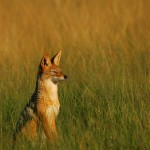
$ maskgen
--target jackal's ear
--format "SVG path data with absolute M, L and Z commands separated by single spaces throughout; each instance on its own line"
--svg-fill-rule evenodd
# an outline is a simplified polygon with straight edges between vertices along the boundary
M 51 65 L 51 63 L 50 59 L 49 54 L 45 52 L 41 60 L 41 61 L 40 65 L 42 69 L 43 69 Z
M 51 62 L 57 65 L 59 65 L 60 60 L 61 56 L 61 49 L 51 60 Z

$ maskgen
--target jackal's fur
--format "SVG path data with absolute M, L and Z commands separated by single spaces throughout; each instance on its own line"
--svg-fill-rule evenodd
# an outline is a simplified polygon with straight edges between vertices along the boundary
M 54 141 L 54 137 L 58 137 L 56 127 L 56 118 L 59 112 L 60 105 L 58 97 L 58 82 L 66 79 L 67 77 L 68 76 L 64 75 L 59 67 L 59 63 L 61 55 L 61 51 L 59 51 L 51 60 L 48 54 L 44 54 L 44 55 L 39 66 L 39 70 L 38 72 L 35 91 L 32 96 L 28 103 L 25 107 L 21 114 L 21 115 L 16 125 L 16 128 L 14 132 L 13 137 L 13 138 L 15 142 L 18 138 L 19 134 L 24 135 L 30 140 L 37 139 L 39 125 L 41 124 L 43 128 L 45 134 L 48 139 L 52 142 Z

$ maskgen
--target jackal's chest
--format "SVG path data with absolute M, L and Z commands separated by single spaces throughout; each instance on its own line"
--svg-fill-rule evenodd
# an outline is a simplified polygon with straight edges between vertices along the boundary
M 38 103 L 38 107 L 37 107 L 39 115 L 41 116 L 45 116 L 49 118 L 52 117 L 57 117 L 57 116 L 59 112 L 60 106 L 59 101 L 54 101 L 56 102 L 50 101 L 41 101 L 39 102 Z
M 53 105 L 47 107 L 46 110 L 46 116 L 48 117 L 52 117 L 54 115 L 56 118 L 59 113 L 59 110 L 60 106 L 58 105 L 53 104 Z

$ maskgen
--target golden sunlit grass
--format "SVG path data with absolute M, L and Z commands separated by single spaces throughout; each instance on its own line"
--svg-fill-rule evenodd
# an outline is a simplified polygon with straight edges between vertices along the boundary
M 62 140 L 55 145 L 38 143 L 33 145 L 25 142 L 21 145 L 17 145 L 16 149 L 33 149 L 37 148 L 42 149 L 112 149 L 150 149 L 150 101 L 150 28 L 150 17 L 149 13 L 150 7 L 150 2 L 147 0 L 128 0 L 124 1 L 114 0 L 77 0 L 73 1 L 67 0 L 16 0 L 12 1 L 6 0 L 1 0 L 0 5 L 0 51 L 1 57 L 0 61 L 1 83 L 0 85 L 1 103 L 1 149 L 12 149 L 11 141 L 12 133 L 19 115 L 25 104 L 26 104 L 34 90 L 37 70 L 39 63 L 44 51 L 48 51 L 51 55 L 55 54 L 59 49 L 63 50 L 61 62 L 61 69 L 70 77 L 67 81 L 59 85 L 59 91 L 61 106 L 61 110 L 57 121 L 59 132 Z

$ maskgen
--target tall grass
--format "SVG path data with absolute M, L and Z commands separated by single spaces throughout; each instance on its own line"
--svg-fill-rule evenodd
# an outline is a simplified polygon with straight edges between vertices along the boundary
M 26 142 L 17 145 L 15 149 L 71 149 L 142 149 L 150 149 L 150 28 L 150 17 L 149 13 L 150 7 L 150 2 L 147 0 L 128 0 L 124 1 L 114 0 L 76 0 L 72 1 L 68 0 L 16 0 L 12 1 L 6 0 L 0 0 L 0 51 L 1 57 L 0 61 L 1 85 L 0 83 L 1 111 L 0 120 L 1 130 L 0 134 L 1 148 L 5 150 L 13 148 L 11 141 L 14 128 L 21 111 L 29 99 L 34 90 L 35 86 L 36 75 L 39 63 L 44 51 L 49 51 L 51 55 L 55 54 L 59 49 L 63 50 L 61 62 L 61 67 L 70 78 L 59 85 L 59 90 L 61 109 L 57 122 L 61 141 L 52 146 L 49 143 L 43 144 L 39 141 L 35 144 Z

